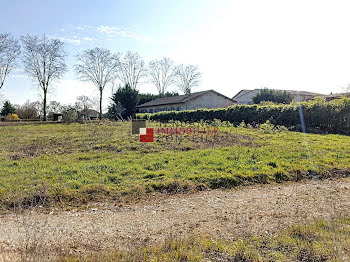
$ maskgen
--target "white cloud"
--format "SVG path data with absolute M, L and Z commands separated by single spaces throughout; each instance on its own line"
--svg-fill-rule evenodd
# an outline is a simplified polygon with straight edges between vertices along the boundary
M 86 27 L 84 26 L 75 26 L 77 27 L 73 27 L 77 30 L 82 31 L 86 30 Z
M 80 45 L 88 42 L 94 41 L 96 39 L 89 37 L 80 37 L 76 35 L 74 36 L 72 37 L 74 38 L 62 37 L 58 38 L 62 41 L 76 45 Z
M 84 41 L 94 41 L 94 39 L 90 37 L 82 37 L 81 39 Z
M 23 74 L 10 74 L 9 76 L 13 78 L 18 78 L 29 79 L 29 77 L 27 75 Z
M 96 31 L 104 33 L 108 35 L 114 35 L 119 28 L 117 27 L 104 26 L 100 26 L 96 28 Z
M 72 25 L 68 28 L 61 28 L 59 36 L 56 35 L 51 38 L 58 38 L 63 41 L 70 44 L 76 45 L 80 45 L 85 44 L 89 42 L 103 40 L 117 40 L 118 38 L 123 39 L 132 39 L 137 41 L 141 41 L 150 42 L 150 38 L 141 36 L 131 31 L 115 26 L 107 26 L 103 25 L 95 27 L 95 26 L 84 25 L 74 26 Z
M 79 39 L 74 39 L 70 38 L 60 37 L 59 39 L 64 42 L 70 43 L 76 45 L 80 45 L 82 41 Z
M 149 38 L 147 37 L 143 37 L 137 34 L 127 30 L 114 26 L 104 26 L 102 25 L 96 28 L 97 33 L 98 32 L 106 34 L 109 37 L 115 37 L 120 36 L 125 38 L 129 38 L 133 39 L 137 41 L 145 40 L 149 41 Z
M 9 77 L 14 78 L 30 79 L 26 74 L 24 70 L 20 68 L 16 67 L 18 68 L 13 68 L 15 69 L 11 71 L 9 75 Z

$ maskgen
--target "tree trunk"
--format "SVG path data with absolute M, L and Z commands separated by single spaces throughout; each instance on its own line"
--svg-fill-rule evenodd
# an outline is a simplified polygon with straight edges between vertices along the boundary
M 100 89 L 100 99 L 99 103 L 100 101 L 99 106 L 100 108 L 100 112 L 99 117 L 101 121 L 102 119 L 102 89 Z
M 43 119 L 45 121 L 47 121 L 46 115 L 46 111 L 47 97 L 47 93 L 48 92 L 44 91 L 44 95 L 43 106 L 43 116 L 44 114 Z

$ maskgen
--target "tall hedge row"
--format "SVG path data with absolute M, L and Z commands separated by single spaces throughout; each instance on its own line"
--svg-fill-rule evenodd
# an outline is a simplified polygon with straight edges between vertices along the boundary
M 235 124 L 239 124 L 243 121 L 247 124 L 255 125 L 265 123 L 268 119 L 272 125 L 282 125 L 294 130 L 301 130 L 302 125 L 301 120 L 303 118 L 307 132 L 316 132 L 342 134 L 350 135 L 350 98 L 343 98 L 327 102 L 323 98 L 301 103 L 294 102 L 289 104 L 244 105 L 235 105 L 227 108 L 213 109 L 203 109 L 180 111 L 168 111 L 149 114 L 138 114 L 137 117 L 143 119 L 158 120 L 156 121 L 167 122 L 170 120 L 176 120 L 184 122 L 197 122 L 201 120 L 206 121 L 217 119 L 224 121 L 228 121 Z

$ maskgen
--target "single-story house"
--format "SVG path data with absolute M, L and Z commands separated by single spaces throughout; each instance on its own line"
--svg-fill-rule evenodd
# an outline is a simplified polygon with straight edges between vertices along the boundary
M 337 99 L 344 97 L 350 97 L 350 93 L 338 93 L 332 94 L 332 93 L 328 95 L 324 95 L 323 97 L 328 101 L 329 101 Z
M 99 118 L 99 112 L 95 110 L 91 109 L 88 109 L 84 110 L 80 112 L 79 113 L 79 120 L 95 120 Z
M 53 121 L 62 121 L 62 113 L 53 113 Z
M 232 99 L 237 101 L 238 104 L 254 104 L 253 99 L 261 90 L 262 89 L 256 89 L 252 90 L 242 90 L 237 93 Z M 293 96 L 293 100 L 297 101 L 298 102 L 307 101 L 312 99 L 318 96 L 323 96 L 325 95 L 306 91 L 286 90 L 279 90 L 281 91 L 285 91 L 289 93 Z
M 152 113 L 162 111 L 171 111 L 190 110 L 202 108 L 224 108 L 235 104 L 235 101 L 213 90 L 206 90 L 208 91 L 203 91 L 191 93 L 186 95 L 174 96 L 159 98 L 137 106 L 139 112 L 144 113 Z

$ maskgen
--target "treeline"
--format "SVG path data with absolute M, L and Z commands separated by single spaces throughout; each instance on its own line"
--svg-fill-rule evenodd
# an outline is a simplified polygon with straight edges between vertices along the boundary
M 159 98 L 180 95 L 176 92 L 167 92 L 163 94 L 139 93 L 138 90 L 133 89 L 128 85 L 124 86 L 121 86 L 113 93 L 108 111 L 103 117 L 113 120 L 126 119 L 130 117 L 134 117 L 137 110 L 136 106 Z M 56 101 L 51 101 L 47 105 L 47 120 L 53 120 L 54 113 L 61 113 L 66 120 L 70 122 L 78 121 L 80 115 L 88 112 L 89 111 L 98 111 L 98 98 L 91 98 L 85 95 L 76 97 L 76 102 L 73 104 L 62 104 Z M 20 105 L 16 104 L 11 104 L 10 101 L 5 101 L 0 110 L 0 121 L 27 120 L 39 120 L 43 114 L 43 106 L 41 101 L 30 102 L 28 99 L 24 104 Z
M 228 121 L 237 125 L 244 122 L 253 126 L 265 123 L 267 121 L 274 125 L 279 125 L 284 126 L 292 130 L 319 133 L 329 133 L 350 135 L 350 98 L 344 98 L 326 102 L 325 99 L 320 98 L 306 102 L 285 104 L 243 105 L 236 105 L 220 109 L 202 109 L 182 111 L 174 111 L 160 112 L 152 114 L 146 113 L 137 115 L 137 118 L 154 120 L 163 122 L 167 122 L 173 120 L 184 122 L 213 121 L 216 119 L 223 121 Z
M 108 86 L 114 86 L 115 83 L 119 83 L 123 86 L 127 86 L 136 91 L 142 83 L 148 83 L 156 87 L 160 96 L 164 96 L 170 86 L 174 85 L 180 90 L 185 93 L 190 93 L 191 89 L 198 85 L 201 77 L 201 73 L 196 65 L 176 65 L 173 60 L 167 57 L 152 60 L 146 63 L 142 57 L 136 52 L 127 51 L 126 53 L 114 52 L 108 49 L 95 47 L 97 48 L 88 49 L 81 51 L 76 57 L 76 61 L 73 67 L 77 77 L 79 80 L 93 83 L 98 90 L 99 94 L 99 99 L 98 103 L 100 120 L 103 115 L 102 99 L 104 90 Z M 17 39 L 10 34 L 6 33 L 0 33 L 0 90 L 4 86 L 5 80 L 11 72 L 16 68 L 21 68 L 28 77 L 31 78 L 42 93 L 42 116 L 43 120 L 47 120 L 47 112 L 48 106 L 47 95 L 52 86 L 53 82 L 61 80 L 68 69 L 66 61 L 68 55 L 65 49 L 63 41 L 44 35 L 25 35 Z
M 38 120 L 42 119 L 43 113 L 43 101 L 36 101 L 32 102 L 28 100 L 21 105 L 17 104 L 11 104 L 11 102 L 6 100 L 0 110 L 0 120 L 5 120 L 9 121 L 16 120 Z M 51 101 L 46 105 L 47 117 L 48 120 L 52 120 L 55 113 L 65 113 L 69 111 L 74 111 L 78 114 L 85 111 L 89 109 L 96 108 L 98 111 L 98 101 L 96 101 L 96 98 L 92 98 L 83 95 L 76 97 L 76 102 L 73 104 L 62 104 L 57 101 Z

